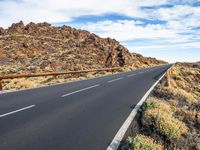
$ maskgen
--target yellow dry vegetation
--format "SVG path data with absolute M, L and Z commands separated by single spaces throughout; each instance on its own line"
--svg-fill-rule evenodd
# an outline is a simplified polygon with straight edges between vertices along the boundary
M 196 146 L 196 150 L 200 150 L 200 144 L 199 142 Z
M 161 87 L 163 88 L 159 89 L 159 92 L 163 94 L 163 96 L 167 96 L 165 97 L 169 96 L 180 100 L 184 100 L 190 104 L 195 103 L 199 102 L 198 101 L 197 99 L 193 94 L 186 91 L 180 88 L 176 88 L 171 86 L 169 88 L 169 86 L 167 87 Z
M 200 124 L 200 111 L 196 110 L 189 110 L 181 108 L 177 109 L 178 116 L 181 120 L 185 120 L 195 122 L 198 124 Z
M 42 86 L 55 84 L 60 83 L 65 83 L 74 81 L 83 80 L 88 78 L 92 78 L 100 76 L 110 75 L 114 73 L 111 72 L 101 71 L 94 74 L 95 73 L 90 73 L 82 74 L 75 76 L 69 75 L 59 76 L 55 76 L 39 77 L 25 78 L 9 79 L 3 80 L 3 89 L 6 90 L 17 90 L 21 89 L 30 88 L 40 87 Z M 118 72 L 113 72 L 116 73 Z
M 16 79 L 10 80 L 7 84 L 6 83 L 4 88 L 7 89 L 19 89 L 32 88 L 37 86 L 37 84 L 33 81 L 32 81 L 28 79 L 22 78 L 20 79 Z
M 146 106 L 147 106 L 144 112 L 143 111 L 142 121 L 143 125 L 154 129 L 160 133 L 167 136 L 169 140 L 170 139 L 177 139 L 181 137 L 181 135 L 187 132 L 187 128 L 184 123 L 177 119 L 178 118 L 173 117 L 173 114 L 175 110 L 170 104 L 164 101 L 159 100 L 155 98 L 150 97 L 146 103 L 147 103 Z
M 138 134 L 133 140 L 133 149 L 136 150 L 162 150 L 164 149 L 163 145 L 157 142 L 153 139 L 150 137 L 140 134 Z
M 171 72 L 170 76 L 167 76 L 167 80 L 171 83 L 170 86 L 167 87 L 171 94 L 171 91 L 175 96 L 178 95 L 184 97 L 188 103 L 192 104 L 193 103 L 199 103 L 200 99 L 200 62 L 196 62 L 198 63 L 177 63 L 171 68 Z

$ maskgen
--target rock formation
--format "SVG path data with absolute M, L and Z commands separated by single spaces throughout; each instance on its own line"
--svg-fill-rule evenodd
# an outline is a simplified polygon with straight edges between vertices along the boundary
M 107 67 L 134 67 L 149 66 L 159 64 L 165 62 L 151 58 L 147 58 L 137 54 L 132 54 L 123 46 L 117 41 L 113 39 L 107 38 L 101 38 L 96 35 L 84 30 L 78 30 L 67 26 L 57 27 L 52 26 L 47 23 L 40 23 L 36 24 L 32 22 L 26 25 L 21 21 L 18 23 L 14 23 L 7 29 L 0 28 L 0 73 L 30 73 L 35 72 L 58 71 L 76 70 L 85 69 L 93 69 Z

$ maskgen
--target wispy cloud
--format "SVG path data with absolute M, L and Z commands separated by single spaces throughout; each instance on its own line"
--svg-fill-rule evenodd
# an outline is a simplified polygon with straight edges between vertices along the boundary
M 122 15 L 130 16 L 135 17 L 133 16 L 145 17 L 146 15 L 140 9 L 141 6 L 152 5 L 160 5 L 165 3 L 165 0 L 159 0 L 161 1 L 154 0 L 148 1 L 150 0 L 133 0 L 135 1 L 129 0 L 108 0 L 110 1 L 104 0 L 101 1 L 97 0 L 55 0 L 57 1 L 51 0 L 41 0 L 43 1 L 35 0 L 4 0 L 0 2 L 0 9 L 1 25 L 6 27 L 12 23 L 22 19 L 27 23 L 31 21 L 38 22 L 44 21 L 51 22 L 62 22 L 69 21 L 75 17 L 86 15 L 101 15 L 109 13 L 124 14 Z

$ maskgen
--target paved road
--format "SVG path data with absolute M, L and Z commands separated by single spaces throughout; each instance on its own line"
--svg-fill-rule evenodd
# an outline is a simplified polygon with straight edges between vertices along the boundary
M 147 91 L 170 66 L 171 65 L 165 65 L 163 66 L 144 69 L 123 73 L 97 78 L 64 84 L 35 89 L 9 93 L 0 94 L 0 150 L 81 150 L 101 150 L 106 149 L 134 107 Z

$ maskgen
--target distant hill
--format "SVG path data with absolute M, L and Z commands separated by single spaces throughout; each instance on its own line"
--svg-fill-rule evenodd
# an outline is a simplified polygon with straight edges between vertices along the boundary
M 166 62 L 158 60 L 154 58 L 147 57 L 143 57 L 142 55 L 131 53 L 123 46 L 117 41 L 113 39 L 107 38 L 101 38 L 96 35 L 84 30 L 79 30 L 69 27 L 70 26 L 54 27 L 47 23 L 30 23 L 26 25 L 21 21 L 18 23 L 14 23 L 7 29 L 0 28 L 0 73 L 31 73 L 35 72 L 58 71 L 76 70 L 85 69 L 91 69 L 107 67 L 125 67 L 138 68 L 161 64 L 166 63 Z

